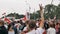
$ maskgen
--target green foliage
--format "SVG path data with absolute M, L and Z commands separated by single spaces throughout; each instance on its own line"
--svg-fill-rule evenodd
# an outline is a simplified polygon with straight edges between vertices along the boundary
M 50 18 L 53 19 L 56 14 L 57 19 L 60 19 L 60 4 L 57 6 L 56 6 L 52 4 L 49 4 L 45 6 L 44 11 L 44 18 L 46 19 Z M 36 12 L 31 14 L 31 19 L 35 19 L 40 18 L 40 14 L 39 10 Z
M 40 10 L 36 11 L 38 12 L 34 12 L 30 14 L 30 18 L 35 20 L 40 18 Z
M 6 16 L 7 17 L 15 17 L 17 19 L 23 18 L 24 16 L 25 15 L 20 15 L 16 13 L 11 13 Z
M 60 5 L 57 6 L 50 4 L 45 6 L 44 15 L 45 19 L 52 18 L 50 19 L 54 18 L 55 14 L 58 20 L 60 17 Z

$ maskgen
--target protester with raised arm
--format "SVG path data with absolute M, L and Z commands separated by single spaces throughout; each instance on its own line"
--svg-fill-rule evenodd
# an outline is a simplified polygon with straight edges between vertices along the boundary
M 43 10 L 43 9 L 42 5 L 39 4 L 40 10 L 40 14 L 41 18 L 40 21 L 40 25 L 38 29 L 37 27 L 36 34 L 43 34 L 44 30 L 43 28 L 44 24 L 44 18 L 43 13 L 44 15 Z
M 2 20 L 0 20 L 0 34 L 8 34 L 8 30 L 6 29 L 4 25 L 4 21 Z

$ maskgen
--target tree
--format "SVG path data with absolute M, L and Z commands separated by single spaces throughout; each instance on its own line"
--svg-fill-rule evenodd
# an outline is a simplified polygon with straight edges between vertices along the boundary
M 57 19 L 60 19 L 60 3 L 57 7 L 56 11 Z
M 45 19 L 52 18 L 50 19 L 54 18 L 55 14 L 56 16 L 56 12 L 57 6 L 50 4 L 49 4 L 45 6 L 44 15 Z
M 37 11 L 32 13 L 30 13 L 30 19 L 34 19 L 35 20 L 40 18 L 40 10 Z
M 25 15 L 20 15 L 17 13 L 11 13 L 6 16 L 7 17 L 15 17 L 17 19 L 23 18 L 24 16 Z

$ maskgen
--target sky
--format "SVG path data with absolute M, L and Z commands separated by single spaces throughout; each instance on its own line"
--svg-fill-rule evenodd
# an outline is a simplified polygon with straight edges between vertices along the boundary
M 6 13 L 6 15 L 10 14 L 11 13 L 15 13 L 13 12 L 20 14 L 27 14 L 25 13 L 29 11 L 29 5 L 31 7 L 30 12 L 30 13 L 34 12 L 34 8 L 36 12 L 38 9 L 39 11 L 39 4 L 42 4 L 43 6 L 43 7 L 48 4 L 51 4 L 51 2 L 52 0 L 0 0 L 0 17 L 4 16 L 1 14 Z M 53 2 L 52 4 L 57 5 L 60 3 L 60 0 L 53 0 Z

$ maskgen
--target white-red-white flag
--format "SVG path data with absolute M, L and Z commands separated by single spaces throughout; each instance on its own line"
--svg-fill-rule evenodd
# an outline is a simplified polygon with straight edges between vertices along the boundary
M 8 23 L 9 25 L 11 23 L 10 19 L 6 18 L 4 18 L 4 21 Z
M 24 21 L 28 20 L 26 18 L 26 14 L 23 18 Z

